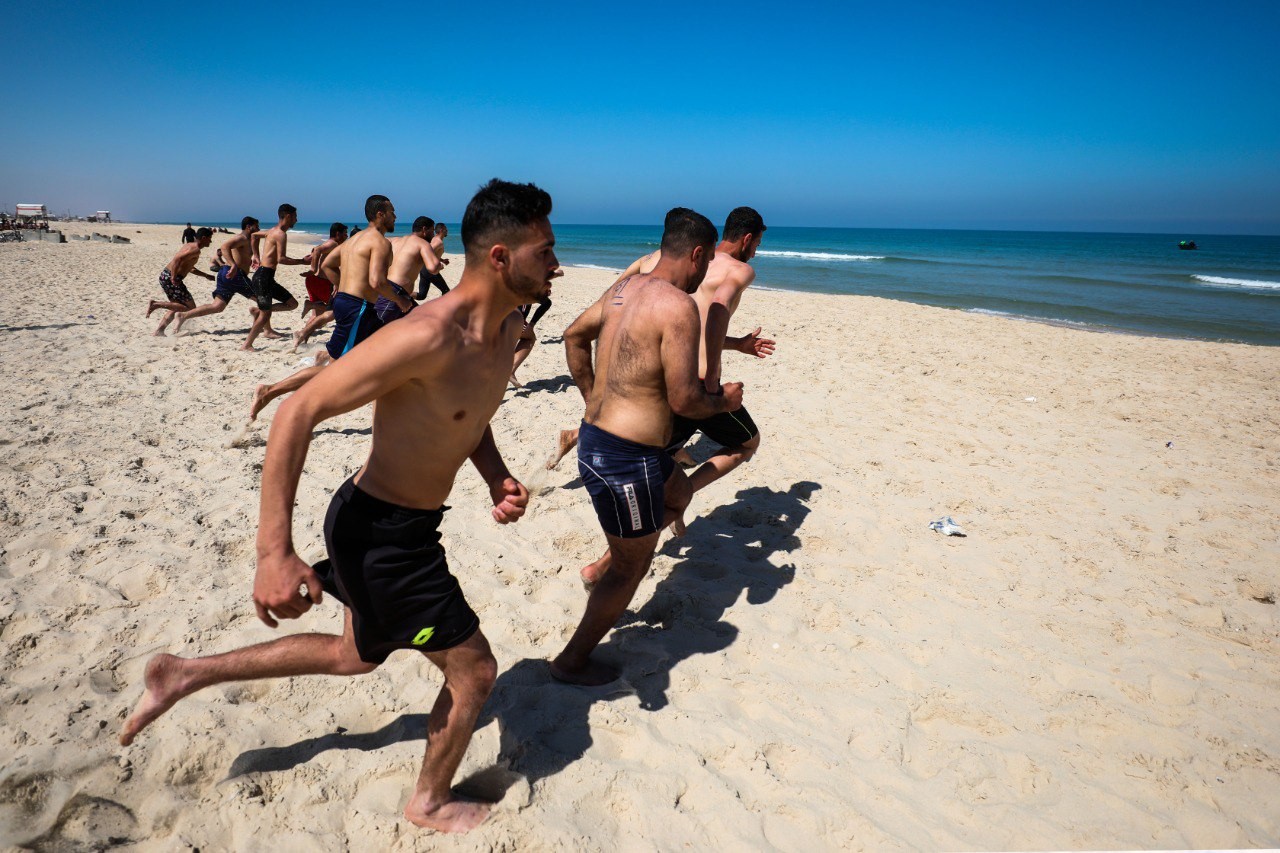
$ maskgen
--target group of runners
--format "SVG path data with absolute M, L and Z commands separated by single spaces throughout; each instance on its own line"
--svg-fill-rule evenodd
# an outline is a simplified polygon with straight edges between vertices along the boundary
M 277 395 L 295 390 L 272 419 L 263 466 L 253 601 L 259 618 L 269 626 L 301 616 L 329 593 L 345 605 L 343 634 L 298 634 L 216 655 L 188 659 L 160 653 L 146 663 L 144 692 L 119 737 L 124 745 L 183 697 L 220 682 L 310 674 L 353 675 L 373 671 L 395 650 L 418 650 L 443 673 L 443 685 L 428 718 L 426 755 L 404 816 L 419 826 L 458 832 L 478 826 L 491 806 L 456 796 L 450 786 L 498 672 L 497 661 L 447 562 L 438 533 L 455 476 L 468 459 L 487 484 L 495 522 L 509 524 L 525 515 L 530 492 L 509 472 L 490 426 L 534 322 L 549 304 L 553 280 L 562 274 L 555 252 L 550 195 L 536 186 L 493 179 L 471 198 L 461 224 L 465 269 L 453 290 L 416 308 L 407 284 L 440 256 L 405 240 L 431 241 L 417 227 L 393 249 L 386 237 L 395 224 L 395 209 L 383 195 L 366 201 L 368 227 L 346 241 L 335 233 L 313 273 L 337 284 L 328 367 L 319 364 L 255 394 L 254 413 Z M 652 560 L 661 529 L 679 526 L 694 493 L 752 456 L 760 435 L 743 405 L 743 384 L 721 381 L 720 357 L 725 348 L 764 358 L 775 348 L 758 330 L 741 337 L 727 336 L 729 321 L 755 274 L 749 265 L 766 227 L 750 207 L 733 210 L 721 235 L 707 218 L 685 207 L 668 212 L 659 251 L 639 259 L 566 329 L 564 338 L 569 370 L 585 401 L 581 427 L 561 432 L 551 467 L 577 444 L 579 470 L 605 537 L 607 551 L 581 573 L 590 590 L 582 617 L 565 647 L 550 662 L 550 675 L 561 682 L 591 686 L 609 684 L 621 673 L 591 654 L 630 603 Z M 292 537 L 294 499 L 313 431 L 321 421 L 376 401 L 369 458 L 334 494 L 324 524 L 327 557 L 311 566 L 298 557 Z M 722 447 L 688 476 L 671 455 L 698 430 Z M 246 222 L 217 277 L 220 288 L 242 276 L 255 232 Z M 297 216 L 282 207 L 280 226 L 267 233 L 260 268 L 289 262 L 283 236 Z M 169 275 L 195 270 L 195 261 L 179 252 Z M 259 282 L 255 289 L 255 327 L 265 315 Z

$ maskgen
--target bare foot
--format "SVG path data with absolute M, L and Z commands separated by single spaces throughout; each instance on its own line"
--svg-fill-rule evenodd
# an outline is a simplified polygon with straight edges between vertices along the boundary
M 166 325 L 162 324 L 157 327 L 153 333 L 153 336 L 165 336 L 165 331 Z
M 611 554 L 607 552 L 599 559 L 589 564 L 579 571 L 585 589 L 590 592 L 607 572 L 611 564 Z
M 245 343 L 238 349 L 248 352 L 252 352 L 256 351 L 254 347 L 250 343 Z
M 183 659 L 169 654 L 159 654 L 152 657 L 146 666 L 144 680 L 146 691 L 121 730 L 119 742 L 126 746 L 132 743 L 137 734 L 187 694 L 180 687 Z
M 296 352 L 298 347 L 305 342 L 305 326 L 292 335 L 293 345 L 291 352 Z
M 271 389 L 271 385 L 267 384 L 258 384 L 255 389 L 251 403 L 251 409 L 249 417 L 249 421 L 254 421 L 261 410 L 269 401 L 267 395 Z
M 287 336 L 272 329 L 265 329 L 262 334 L 263 337 L 274 340 L 278 339 L 282 339 Z
M 549 470 L 555 469 L 566 454 L 576 446 L 578 439 L 578 429 L 572 429 L 570 430 L 561 430 L 559 434 L 557 448 L 555 455 L 548 459 L 545 466 Z
M 406 806 L 404 814 L 409 821 L 420 827 L 454 833 L 464 833 L 476 827 L 488 817 L 491 809 L 491 804 L 453 798 L 432 808 L 424 801 L 420 801 L 419 796 L 415 795 Z
M 586 686 L 600 686 L 617 680 L 621 674 L 619 670 L 607 664 L 588 659 L 585 665 L 579 668 L 567 668 L 557 660 L 550 662 L 550 672 L 554 679 L 565 683 Z
M 522 384 L 516 377 L 514 373 L 512 373 L 508 381 L 510 386 L 516 389 L 523 388 Z
M 177 314 L 175 329 L 174 327 L 175 336 L 179 331 L 180 332 L 184 323 L 186 319 L 182 313 Z
M 156 310 L 157 304 L 155 300 L 149 300 L 149 304 L 145 316 L 148 319 L 152 313 Z

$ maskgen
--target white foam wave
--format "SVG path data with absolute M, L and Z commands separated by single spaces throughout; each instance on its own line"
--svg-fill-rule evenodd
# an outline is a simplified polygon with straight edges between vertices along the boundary
M 822 252 L 784 251 L 780 250 L 759 250 L 755 253 L 760 256 L 798 258 L 813 260 L 836 261 L 861 261 L 884 260 L 885 256 L 862 255 Z
M 599 270 L 616 273 L 620 273 L 623 269 L 600 265 L 590 264 L 565 264 L 565 266 L 575 268 Z
M 1240 279 L 1224 277 L 1197 275 L 1192 275 L 1192 279 L 1211 285 L 1222 287 L 1241 287 L 1255 289 L 1275 289 L 1280 290 L 1280 282 L 1257 280 Z

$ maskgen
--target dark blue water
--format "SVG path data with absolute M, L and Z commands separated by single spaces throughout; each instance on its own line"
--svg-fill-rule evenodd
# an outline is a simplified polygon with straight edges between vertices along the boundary
M 754 263 L 759 287 L 822 293 L 872 295 L 918 303 L 1119 332 L 1280 346 L 1280 237 L 1126 234 L 770 227 Z M 661 226 L 589 226 L 556 224 L 557 252 L 564 265 L 620 270 L 659 245 Z M 445 249 L 456 254 L 462 251 L 456 226 L 451 226 Z M 327 236 L 328 223 L 300 223 L 298 230 Z M 1177 247 L 1180 239 L 1195 239 L 1200 249 L 1186 252 Z

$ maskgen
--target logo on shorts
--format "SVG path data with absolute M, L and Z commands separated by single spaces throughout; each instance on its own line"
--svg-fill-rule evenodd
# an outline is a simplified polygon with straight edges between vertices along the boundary
M 632 530 L 641 530 L 642 522 L 634 485 L 629 483 L 623 486 L 625 496 L 630 513 Z
M 434 633 L 434 627 L 426 627 L 417 634 L 411 642 L 413 645 L 420 646 L 425 644 L 430 640 Z

